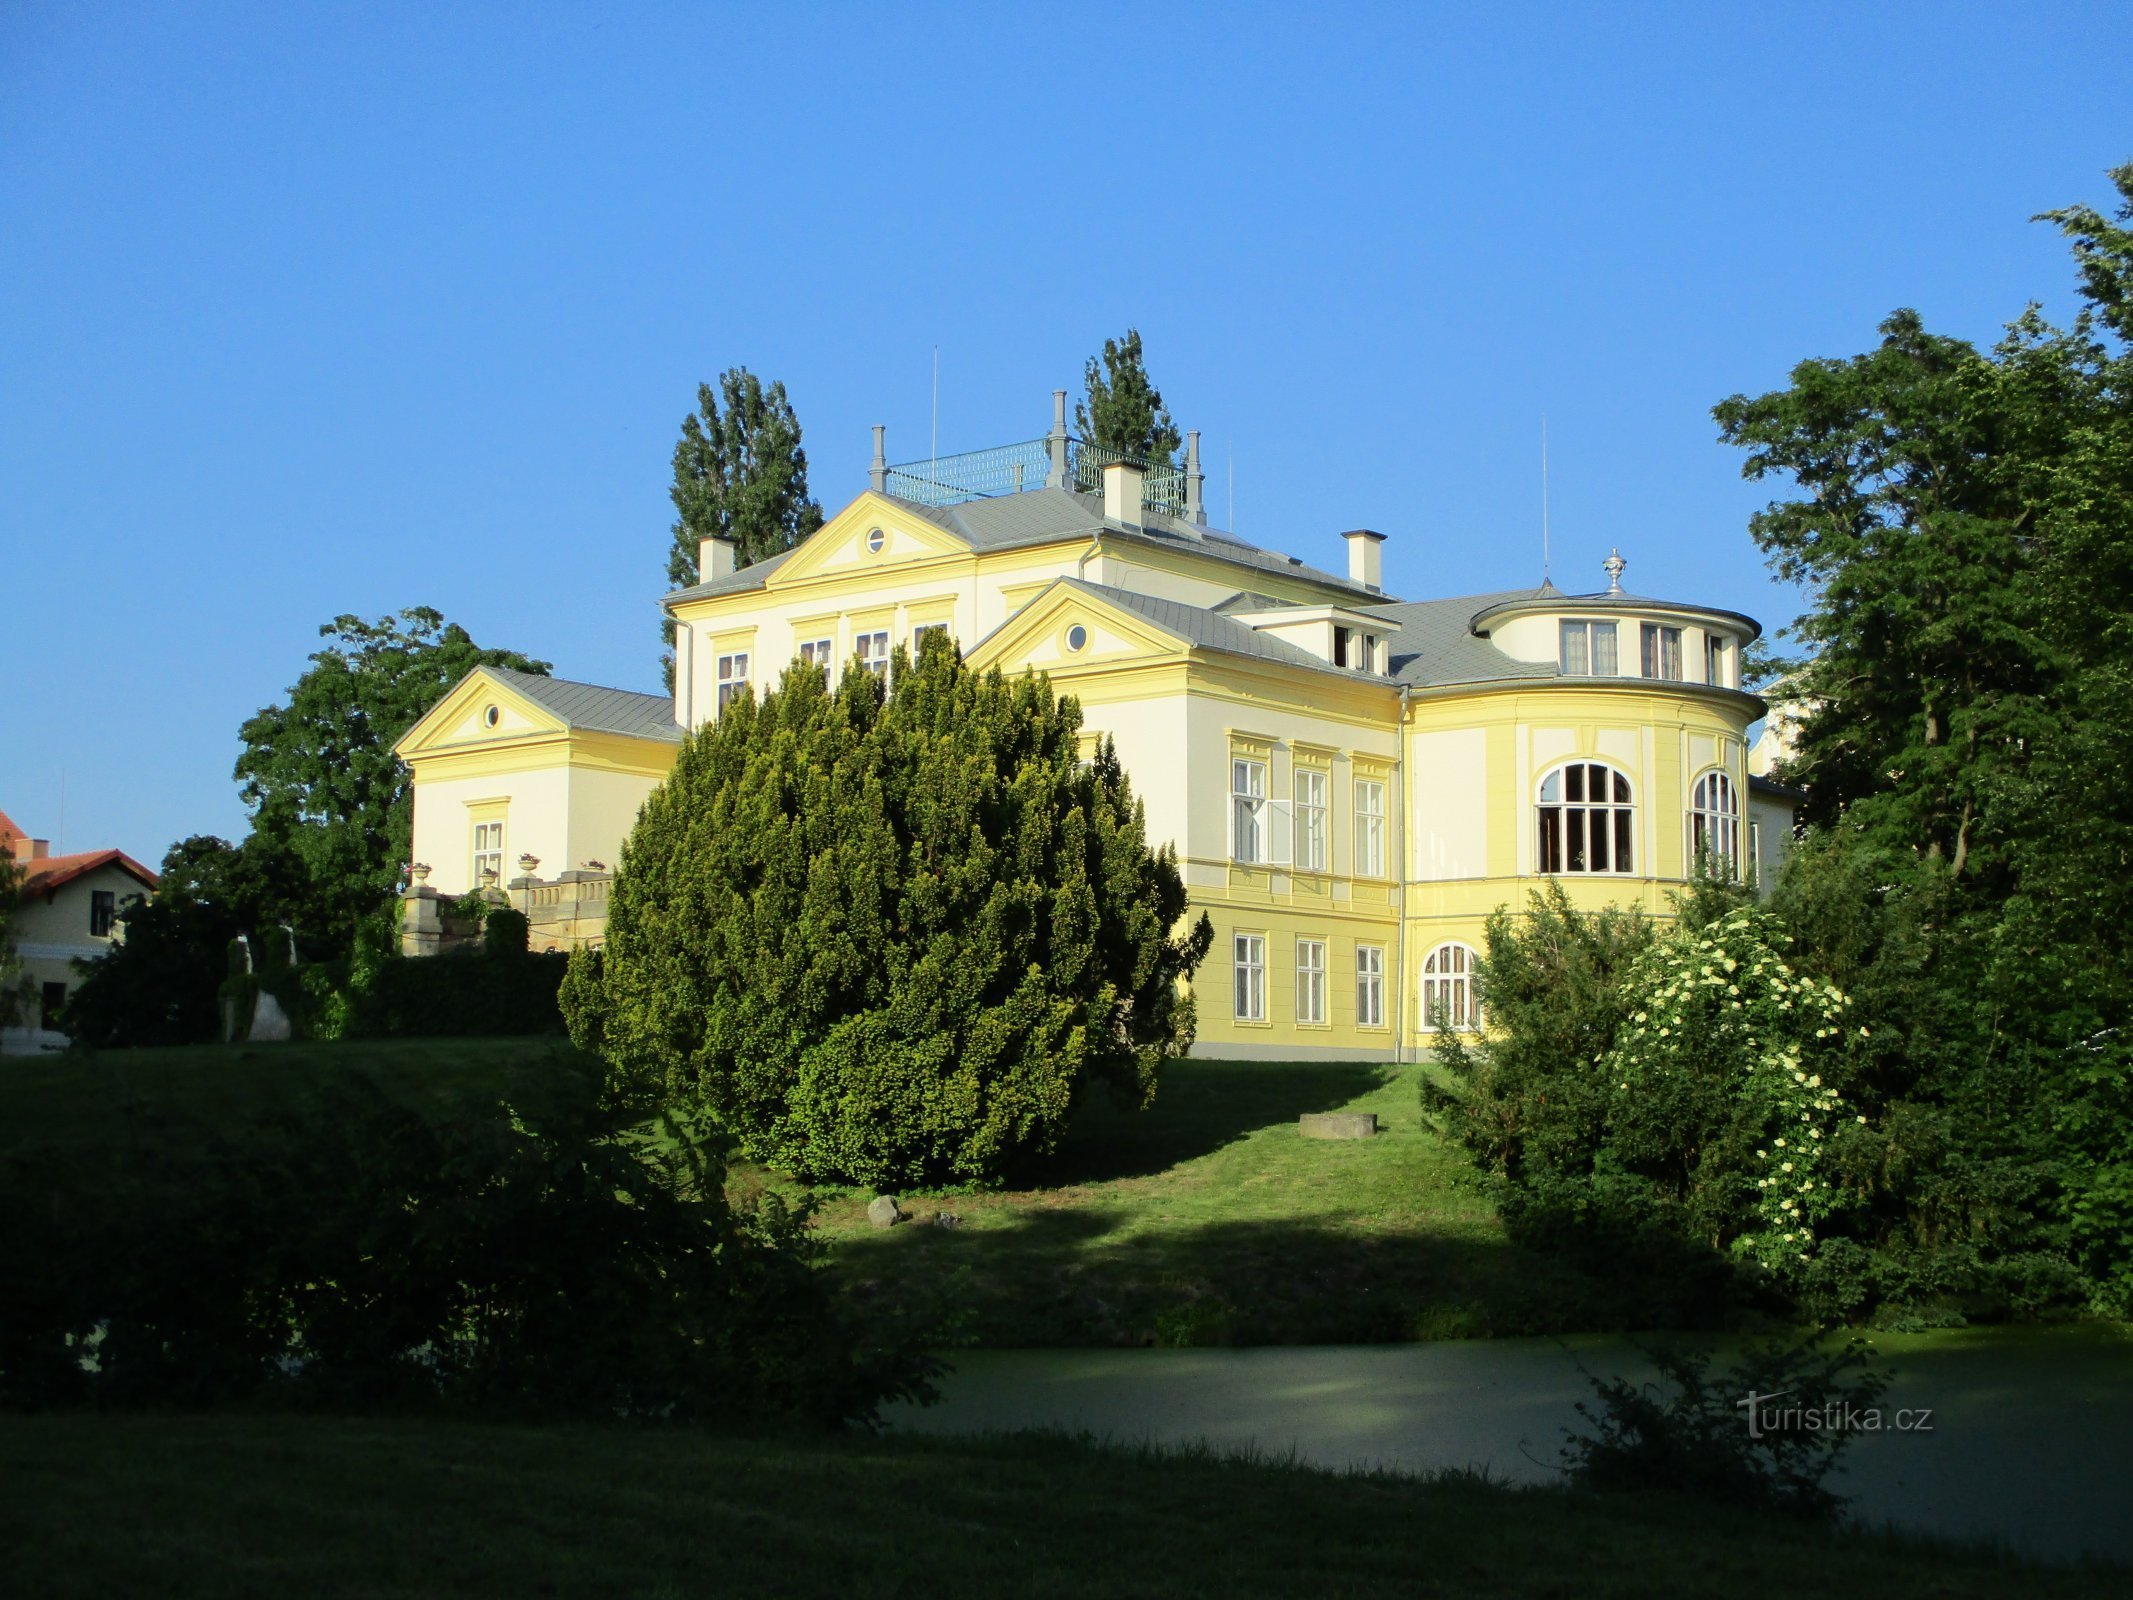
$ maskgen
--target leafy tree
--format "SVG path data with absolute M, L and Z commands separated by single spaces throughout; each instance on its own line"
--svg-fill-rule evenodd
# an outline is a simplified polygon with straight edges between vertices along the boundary
M 721 373 L 718 390 L 699 384 L 697 411 L 684 417 L 673 456 L 671 497 L 677 513 L 666 573 L 669 583 L 679 588 L 697 581 L 700 540 L 717 536 L 735 542 L 737 564 L 744 567 L 794 547 L 823 525 L 822 509 L 810 494 L 800 427 L 781 381 L 766 386 L 743 366 Z M 662 622 L 664 680 L 672 689 L 674 626 L 670 618 Z
M 1085 366 L 1086 397 L 1076 405 L 1076 426 L 1079 436 L 1088 443 L 1140 461 L 1161 472 L 1176 468 L 1183 437 L 1144 366 L 1141 334 L 1130 328 L 1122 339 L 1106 339 L 1100 357 L 1090 357 Z
M 172 846 L 163 859 L 156 892 L 122 912 L 125 938 L 99 959 L 81 964 L 83 980 L 69 996 L 62 1025 L 76 1046 L 95 1049 L 199 1043 L 219 1038 L 218 989 L 225 976 L 227 945 L 237 935 L 282 922 L 303 894 L 296 863 L 261 846 L 235 847 L 213 836 L 192 836 Z
M 1187 900 L 1172 850 L 1146 845 L 1143 814 L 1107 741 L 1084 763 L 1075 701 L 1055 699 L 1046 679 L 971 673 L 944 637 L 892 662 L 894 692 L 855 666 L 833 690 L 819 669 L 792 668 L 760 704 L 744 696 L 689 739 L 624 847 L 602 964 L 580 963 L 564 994 L 574 1039 L 600 1037 L 617 1077 L 681 1106 L 701 1104 L 754 1156 L 805 1177 L 887 1185 L 996 1178 L 1017 1156 L 1050 1149 L 1085 1086 L 1099 1080 L 1139 1105 L 1152 1100 L 1159 1064 L 1190 1044 L 1193 1010 L 1183 986 L 1211 939 L 1205 919 L 1180 932 Z
M 311 657 L 311 666 L 291 688 L 287 702 L 261 710 L 239 730 L 244 747 L 234 771 L 253 816 L 253 836 L 246 847 L 292 858 L 301 874 L 290 917 L 307 952 L 341 954 L 349 947 L 357 921 L 392 893 L 411 850 L 412 782 L 392 746 L 454 684 L 477 665 L 546 674 L 549 665 L 511 650 L 483 647 L 432 608 L 414 607 L 372 622 L 345 613 L 319 629 L 330 643 Z
M 9 934 L 9 925 L 19 900 L 25 870 L 8 854 L 0 853 L 0 1027 L 11 1027 L 20 1023 L 30 991 L 29 981 L 23 974 L 22 962 Z M 0 851 L 5 851 L 8 842 L 6 836 L 0 834 Z
M 1887 1176 L 1902 1213 L 1878 1245 L 1973 1253 L 1977 1271 L 2073 1259 L 2101 1305 L 2133 1307 L 2133 819 L 2122 798 L 2133 751 L 2133 230 L 2133 164 L 2112 173 L 2122 201 L 2116 222 L 2083 205 L 2046 214 L 2071 240 L 2085 304 L 2071 327 L 2053 327 L 2032 305 L 1989 352 L 1931 332 L 1909 311 L 1888 319 L 1879 348 L 1850 360 L 1804 362 L 1783 391 L 1718 407 L 1722 435 L 1749 451 L 1745 473 L 1791 485 L 1751 526 L 1777 571 L 1805 585 L 1809 604 L 1794 633 L 1809 651 L 1789 678 L 1806 711 L 1794 770 L 1823 834 L 1802 857 L 1817 905 L 1874 936 L 1859 956 L 1901 1043 L 1876 1053 L 1875 1074 L 1904 1157 Z M 1848 931 L 1827 940 L 1834 956 L 1856 942 Z

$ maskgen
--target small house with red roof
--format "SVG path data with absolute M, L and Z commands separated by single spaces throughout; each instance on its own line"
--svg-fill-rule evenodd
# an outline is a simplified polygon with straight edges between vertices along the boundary
M 33 990 L 20 1026 L 0 1030 L 0 1052 L 14 1053 L 63 1048 L 67 1038 L 52 1025 L 69 992 L 81 981 L 75 962 L 102 958 L 123 936 L 122 910 L 156 889 L 157 875 L 118 849 L 52 855 L 48 840 L 32 837 L 0 811 L 0 850 L 23 874 L 7 929 Z

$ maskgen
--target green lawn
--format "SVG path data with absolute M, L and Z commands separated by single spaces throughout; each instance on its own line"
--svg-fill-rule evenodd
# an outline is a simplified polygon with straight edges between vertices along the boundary
M 878 1232 L 864 1216 L 871 1191 L 827 1191 L 819 1220 L 854 1294 L 937 1306 L 956 1320 L 961 1336 L 986 1346 L 1377 1342 L 1429 1338 L 1614 1330 L 1650 1326 L 1651 1302 L 1634 1282 L 1583 1271 L 1511 1243 L 1465 1157 L 1421 1124 L 1417 1067 L 1185 1061 L 1166 1067 L 1154 1108 L 1126 1114 L 1094 1099 L 1056 1154 L 1001 1191 L 903 1197 L 916 1221 Z M 1296 1130 L 1299 1113 L 1332 1110 L 1375 1111 L 1385 1131 L 1369 1142 L 1305 1141 Z M 758 1168 L 733 1173 L 738 1191 L 779 1183 Z
M 1348 1476 L 1207 1457 L 1113 1451 L 1053 1438 L 735 1440 L 678 1429 L 638 1431 L 282 1416 L 0 1417 L 0 1539 L 10 1591 L 26 1596 L 619 1596 L 1147 1596 L 1717 1596 L 2106 1596 L 2126 1593 L 2124 1569 L 2050 1569 L 1915 1541 L 1824 1530 L 1675 1503 L 1381 1476 Z

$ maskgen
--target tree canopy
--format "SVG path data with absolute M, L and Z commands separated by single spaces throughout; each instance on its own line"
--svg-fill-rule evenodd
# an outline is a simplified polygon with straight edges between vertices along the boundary
M 1191 1043 L 1193 1006 L 1183 987 L 1210 939 L 1204 919 L 1179 932 L 1187 900 L 1172 850 L 1148 848 L 1142 811 L 1108 742 L 1082 760 L 1078 705 L 1055 698 L 1045 678 L 970 672 L 944 636 L 892 661 L 894 692 L 856 665 L 833 688 L 819 668 L 794 666 L 760 703 L 743 695 L 688 740 L 624 846 L 598 982 L 586 957 L 564 995 L 575 1039 L 600 1039 L 615 1073 L 679 1106 L 703 1106 L 755 1157 L 805 1177 L 887 1185 L 991 1179 L 1018 1157 L 1051 1147 L 1081 1091 L 1099 1081 L 1139 1104 L 1152 1099 L 1159 1065 Z
M 670 496 L 677 512 L 665 576 L 674 588 L 697 581 L 700 539 L 719 537 L 735 542 L 737 565 L 747 566 L 795 546 L 823 525 L 822 509 L 810 493 L 800 426 L 781 381 L 766 385 L 743 366 L 721 373 L 717 389 L 699 384 L 697 410 L 684 417 L 673 457 Z M 663 621 L 663 674 L 671 689 L 673 623 Z
M 254 825 L 246 849 L 287 856 L 296 866 L 295 902 L 287 910 L 308 949 L 344 954 L 359 920 L 394 892 L 411 850 L 413 801 L 411 776 L 392 749 L 400 738 L 453 684 L 478 665 L 545 674 L 549 665 L 511 650 L 478 646 L 464 629 L 429 607 L 413 607 L 372 622 L 345 613 L 319 629 L 330 644 L 315 653 L 283 703 L 264 708 L 239 729 L 245 748 L 234 769 Z
M 2032 304 L 1989 351 L 1929 330 L 1914 311 L 1893 314 L 1876 349 L 1852 358 L 1802 362 L 1786 389 L 1717 407 L 1722 436 L 1748 451 L 1745 475 L 1789 486 L 1751 524 L 1776 572 L 1803 585 L 1807 602 L 1784 692 L 1803 713 L 1791 776 L 1805 786 L 1816 852 L 1837 854 L 1784 891 L 1842 906 L 1830 962 L 1847 990 L 1880 993 L 1890 1021 L 1880 1083 L 1911 1120 L 1913 1172 L 1933 1141 L 1935 1227 L 2017 1248 L 2069 1254 L 2113 1305 L 2133 1304 L 2133 817 L 2122 796 L 2133 761 L 2133 345 L 2133 164 L 2111 174 L 2122 198 L 2116 221 L 2085 205 L 2044 214 L 2070 239 L 2083 302 L 2071 326 L 2055 326 Z
M 1091 356 L 1085 366 L 1085 397 L 1076 404 L 1076 431 L 1085 442 L 1143 462 L 1156 471 L 1175 469 L 1183 438 L 1145 367 L 1141 334 L 1130 328 L 1121 339 L 1106 339 L 1100 356 Z

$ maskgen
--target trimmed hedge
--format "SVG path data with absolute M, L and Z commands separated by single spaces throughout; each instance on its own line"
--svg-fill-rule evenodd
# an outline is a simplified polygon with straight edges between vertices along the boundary
M 557 995 L 569 962 L 563 953 L 497 955 L 457 952 L 429 957 L 389 959 L 373 969 L 348 997 L 345 1037 L 560 1035 L 565 1029 Z

